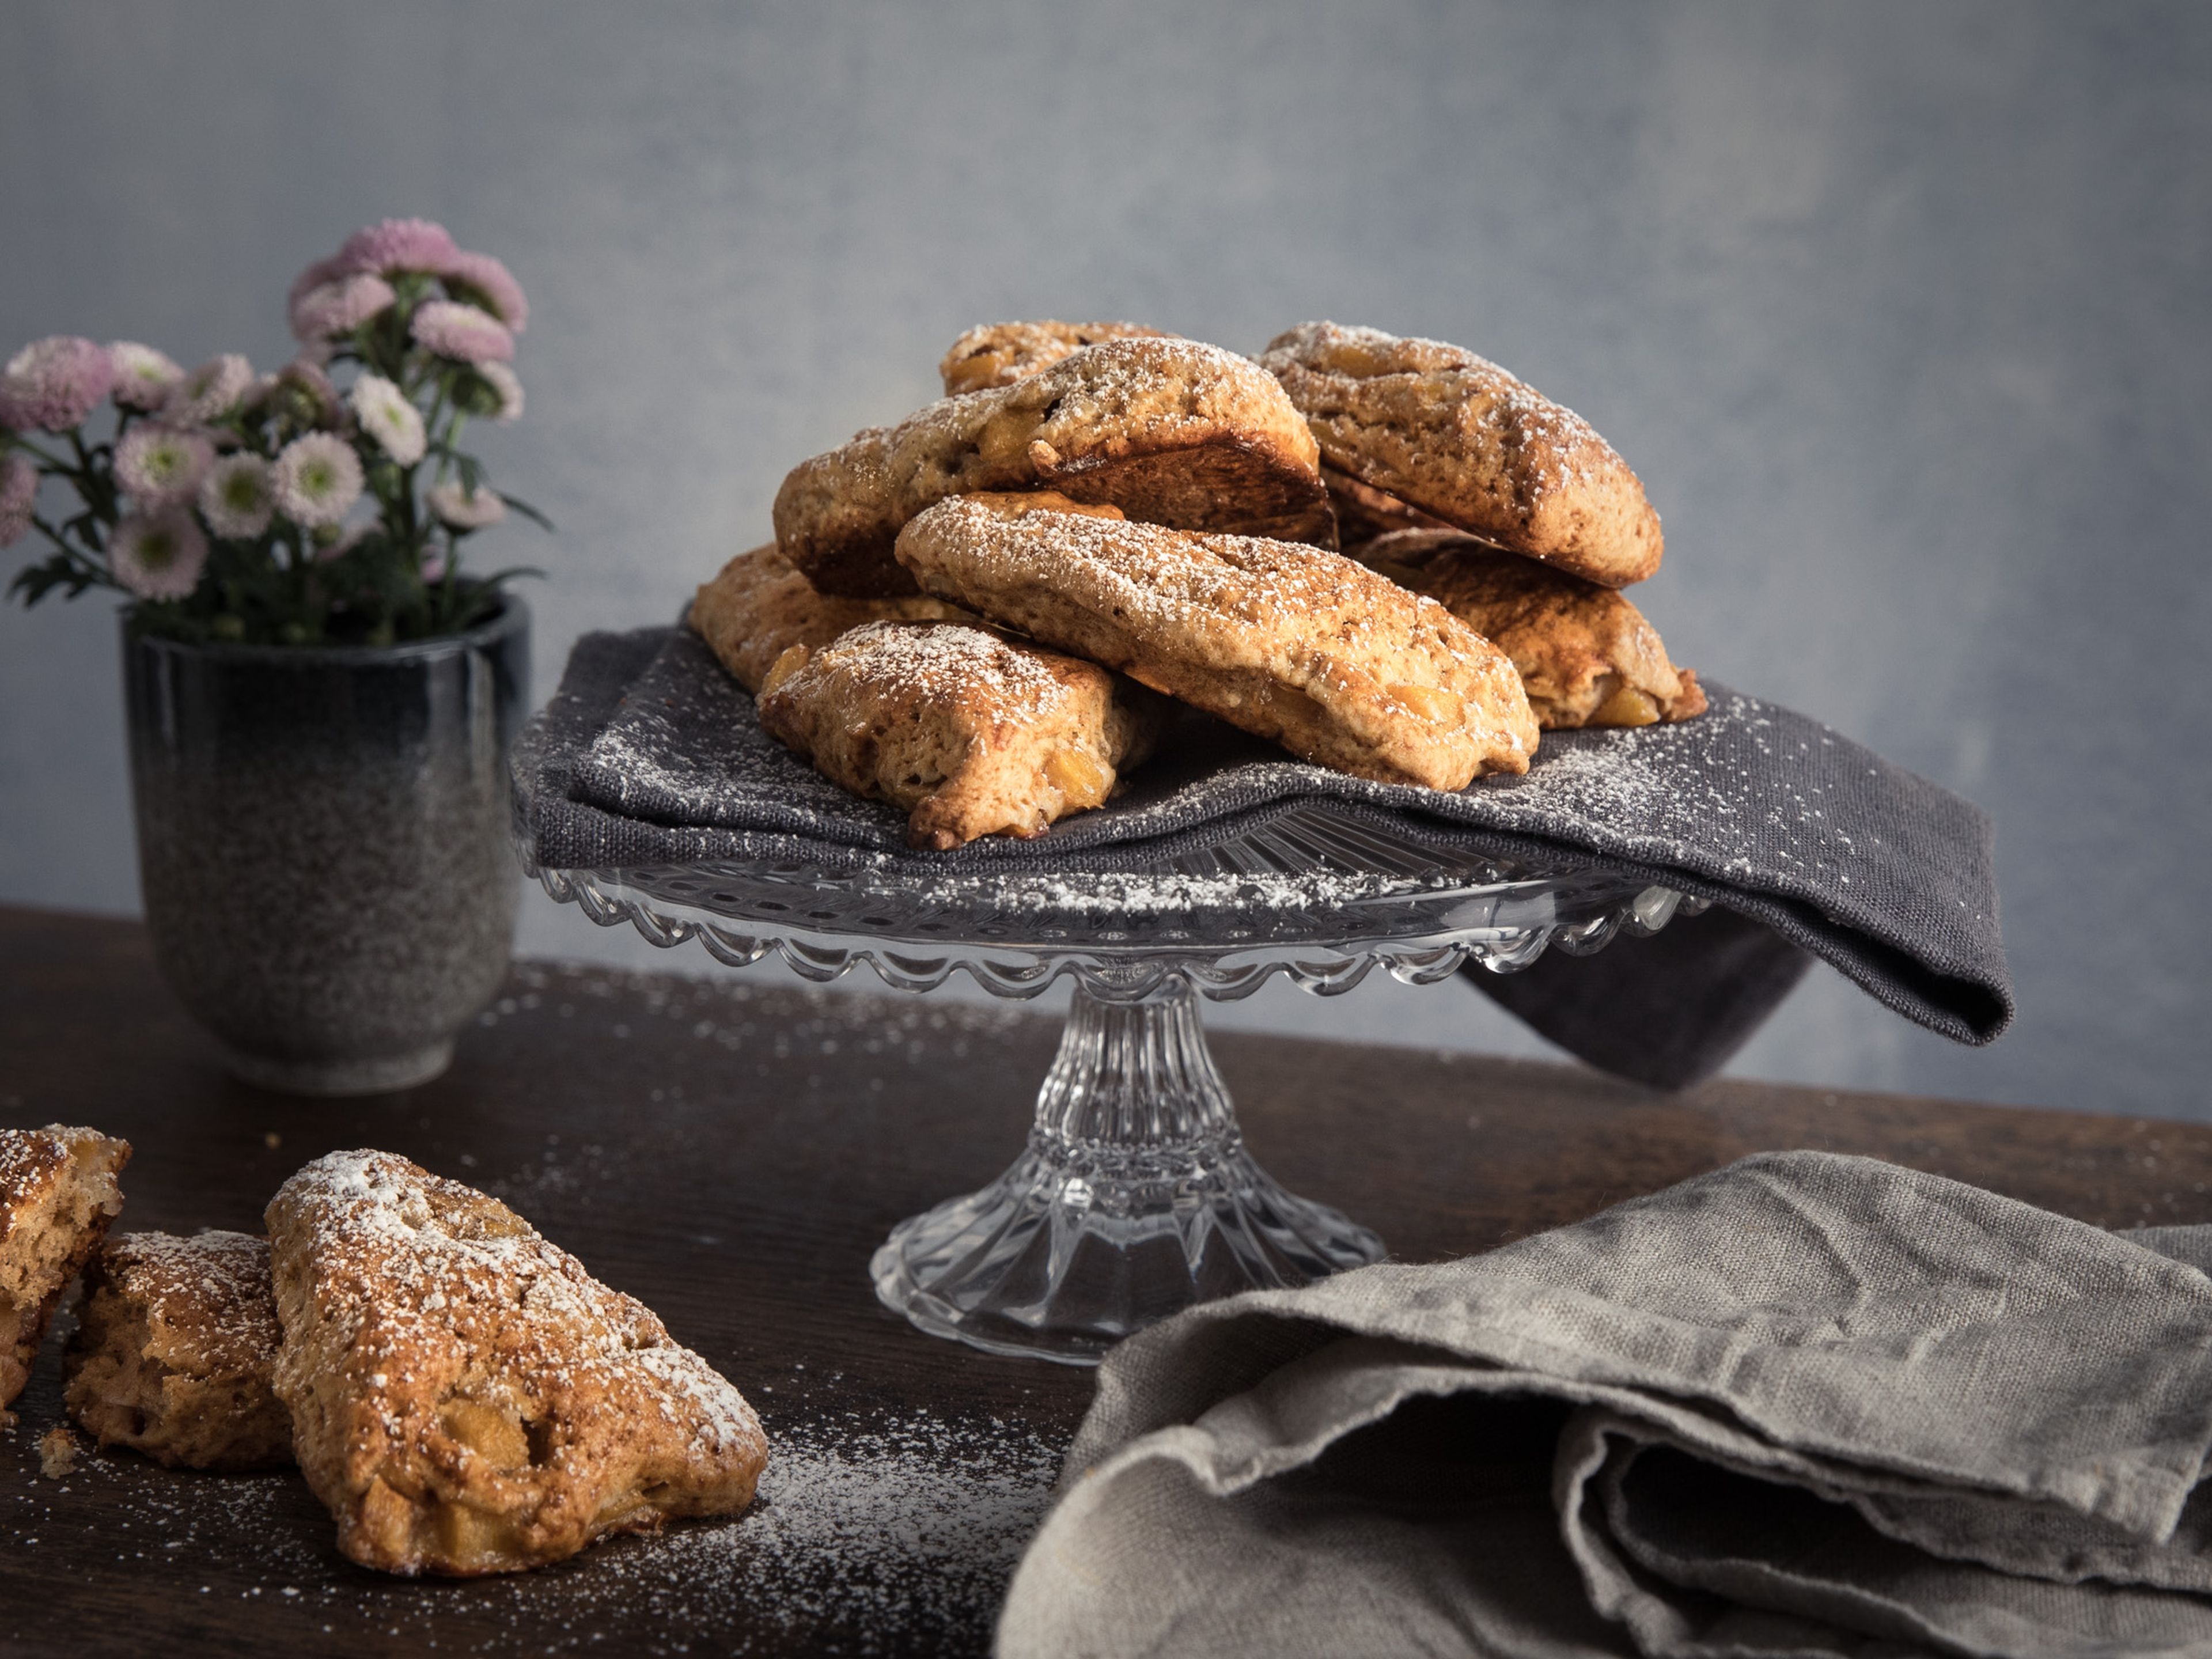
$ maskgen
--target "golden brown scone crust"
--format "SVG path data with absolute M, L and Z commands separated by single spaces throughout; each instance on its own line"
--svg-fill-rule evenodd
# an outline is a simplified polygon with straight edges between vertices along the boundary
M 715 578 L 698 589 L 687 617 L 690 627 L 703 638 L 726 668 L 750 692 L 757 692 L 769 667 L 793 644 L 817 650 L 853 628 L 869 621 L 974 621 L 958 608 L 918 594 L 881 599 L 837 599 L 819 593 L 770 544 L 731 558 Z
M 277 1307 L 285 1334 L 273 1385 L 291 1413 L 295 1455 L 310 1486 L 337 1517 L 338 1547 L 358 1564 L 393 1573 L 471 1576 L 524 1569 L 565 1558 L 605 1533 L 649 1528 L 671 1517 L 736 1513 L 749 1505 L 767 1455 L 760 1425 L 740 1394 L 696 1354 L 677 1345 L 648 1309 L 598 1282 L 501 1203 L 389 1153 L 349 1151 L 318 1158 L 286 1182 L 267 1209 Z
M 149 1231 L 109 1240 L 89 1265 L 80 1328 L 70 1345 L 64 1399 L 70 1413 L 103 1446 L 125 1444 L 169 1467 L 232 1471 L 284 1466 L 292 1462 L 290 1417 L 272 1391 L 271 1376 L 282 1337 L 271 1287 L 268 1241 L 235 1232 L 210 1231 L 189 1238 Z
M 951 495 L 1048 487 L 1080 501 L 1115 505 L 1133 519 L 1185 527 L 1334 542 L 1334 518 L 1319 475 L 1315 436 L 1274 378 L 1246 359 L 1210 345 L 1177 338 L 1132 337 L 1085 348 L 1016 384 L 941 399 L 892 428 L 872 428 L 793 470 L 778 492 L 773 515 L 784 556 L 820 591 L 848 597 L 877 597 L 916 591 L 891 552 L 898 530 L 914 515 Z
M 1053 365 L 1078 349 L 1110 339 L 1133 337 L 1165 337 L 1161 331 L 1127 322 L 1069 323 L 1055 320 L 981 325 L 964 332 L 940 361 L 939 370 L 945 395 L 951 396 L 1012 384 Z
M 1034 837 L 1060 817 L 1103 804 L 1122 774 L 1149 754 L 1164 712 L 1158 697 L 1097 665 L 1010 641 L 975 625 L 866 623 L 819 651 L 781 666 L 758 702 L 763 725 L 842 787 L 908 810 L 910 844 L 944 851 L 988 833 Z
M 1707 702 L 1692 672 L 1674 666 L 1656 631 L 1632 603 L 1618 592 L 1515 555 L 1498 551 L 1456 533 L 1411 531 L 1385 536 L 1356 549 L 1354 556 L 1414 592 L 1431 597 L 1508 654 L 1520 673 L 1540 726 L 1546 730 L 1680 721 L 1705 712 Z
M 1656 573 L 1663 551 L 1660 522 L 1636 476 L 1589 424 L 1494 364 L 1454 345 L 1316 321 L 1277 337 L 1260 361 L 1277 375 L 1311 425 L 1327 465 L 1487 541 L 1611 587 L 1625 586 Z
M 55 1308 L 68 1285 L 96 1249 L 123 1200 L 116 1179 L 131 1153 L 129 1144 L 88 1128 L 54 1125 L 36 1130 L 0 1129 L 0 1420 L 13 1420 L 4 1409 L 22 1390 Z
M 1311 546 L 1253 538 L 1205 534 L 1073 514 L 1046 495 L 976 495 L 943 503 L 914 520 L 899 538 L 898 556 L 928 590 L 1058 647 L 1076 652 L 1287 747 L 1301 757 L 1368 778 L 1455 791 L 1486 771 L 1525 772 L 1539 738 L 1520 680 L 1507 659 L 1435 602 L 1418 598 L 1343 556 Z

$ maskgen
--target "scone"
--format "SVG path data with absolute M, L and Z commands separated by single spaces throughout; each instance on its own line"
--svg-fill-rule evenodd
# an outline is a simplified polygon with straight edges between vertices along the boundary
M 1453 531 L 1453 527 L 1438 518 L 1387 493 L 1367 485 L 1324 463 L 1320 471 L 1337 517 L 1341 550 L 1356 554 L 1361 544 L 1387 534 L 1412 530 Z
M 104 1446 L 125 1444 L 167 1466 L 229 1471 L 280 1467 L 292 1462 L 290 1417 L 271 1389 L 271 1376 L 282 1337 L 271 1288 L 268 1241 L 229 1231 L 208 1231 L 190 1238 L 149 1231 L 109 1240 L 89 1265 L 80 1328 L 70 1345 L 64 1399 L 71 1415 Z
M 1149 754 L 1163 712 L 1156 697 L 1097 665 L 1006 640 L 982 627 L 878 622 L 857 628 L 817 652 L 797 646 L 774 668 L 757 702 L 763 726 L 847 789 L 908 810 L 909 843 L 943 851 L 990 833 L 1033 837 L 1062 816 L 1103 804 L 1123 772 Z
M 0 1419 L 23 1388 L 56 1305 L 69 1284 L 98 1246 L 123 1202 L 117 1178 L 131 1153 L 129 1144 L 88 1128 L 52 1125 L 39 1130 L 0 1129 Z
M 1704 712 L 1707 702 L 1692 672 L 1674 666 L 1656 629 L 1622 594 L 1515 555 L 1497 551 L 1457 533 L 1410 531 L 1383 536 L 1355 550 L 1355 556 L 1409 590 L 1432 598 L 1509 655 L 1520 674 L 1539 725 L 1542 729 L 1638 726 L 1685 720 Z
M 1277 337 L 1259 360 L 1277 376 L 1311 427 L 1327 466 L 1480 538 L 1615 588 L 1644 579 L 1658 569 L 1663 548 L 1660 522 L 1635 474 L 1587 422 L 1492 362 L 1450 344 L 1317 321 Z
M 600 1285 L 503 1204 L 389 1153 L 348 1151 L 316 1159 L 287 1182 L 267 1208 L 276 1304 L 284 1334 L 273 1388 L 291 1414 L 295 1453 L 310 1486 L 337 1518 L 338 1547 L 357 1564 L 394 1573 L 472 1576 L 528 1568 L 568 1557 L 602 1534 L 650 1528 L 672 1517 L 737 1513 L 750 1503 L 767 1453 L 758 1419 L 738 1391 L 635 1300 Z
M 919 595 L 879 599 L 837 599 L 819 593 L 770 544 L 732 557 L 714 580 L 698 588 L 687 617 L 690 624 L 707 642 L 725 667 L 750 692 L 757 692 L 770 666 L 794 644 L 817 650 L 858 624 L 874 620 L 973 621 L 956 607 Z
M 1518 677 L 1506 657 L 1434 601 L 1417 597 L 1347 557 L 1320 548 L 1261 538 L 1197 533 L 1075 513 L 1048 494 L 971 495 L 944 502 L 915 519 L 900 535 L 897 555 L 927 590 L 1051 645 L 1121 670 L 1133 678 L 1279 743 L 1303 758 L 1371 779 L 1456 791 L 1485 772 L 1525 772 L 1538 744 L 1538 732 Z
M 945 392 L 950 396 L 1012 384 L 1053 365 L 1076 350 L 1111 339 L 1131 337 L 1164 337 L 1161 331 L 1127 322 L 1067 323 L 1056 320 L 982 325 L 964 332 L 940 361 L 939 370 Z
M 1212 346 L 1176 338 L 1131 337 L 1085 348 L 1014 384 L 942 399 L 894 427 L 865 430 L 841 448 L 804 462 L 786 477 L 774 506 L 775 529 L 783 555 L 821 592 L 848 597 L 875 597 L 916 591 L 891 552 L 899 529 L 915 514 L 951 495 L 1048 486 L 1077 501 L 1115 505 L 1133 519 L 1182 527 L 1334 542 L 1334 517 L 1319 474 L 1314 435 L 1273 377 L 1248 360 Z

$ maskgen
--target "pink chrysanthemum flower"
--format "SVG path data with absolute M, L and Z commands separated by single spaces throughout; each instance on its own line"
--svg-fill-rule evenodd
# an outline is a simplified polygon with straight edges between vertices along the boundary
M 335 428 L 342 422 L 344 404 L 324 368 L 303 355 L 286 365 L 275 377 L 270 395 L 289 401 L 296 424 Z
M 355 232 L 342 246 L 335 259 L 343 270 L 387 275 L 402 270 L 440 274 L 459 257 L 460 250 L 443 227 L 422 219 L 388 220 Z
M 434 485 L 425 493 L 433 512 L 446 526 L 459 531 L 473 531 L 500 523 L 507 515 L 507 504 L 501 497 L 488 488 L 479 485 L 473 493 L 465 492 L 458 482 Z
M 106 347 L 116 379 L 112 395 L 120 406 L 143 411 L 160 409 L 172 389 L 183 377 L 183 370 L 175 362 L 158 349 L 138 343 L 117 341 Z
M 291 521 L 310 528 L 339 523 L 360 496 L 364 484 L 361 463 L 349 444 L 332 433 L 311 433 L 293 441 L 278 454 L 272 471 L 272 488 L 276 510 Z
M 250 540 L 266 532 L 273 514 L 275 503 L 270 465 L 258 456 L 240 453 L 217 460 L 199 485 L 198 507 L 210 529 L 220 538 Z
M 491 255 L 464 252 L 438 273 L 454 297 L 480 305 L 516 334 L 525 331 L 529 313 L 528 302 L 521 287 L 501 261 Z
M 522 386 L 514 371 L 504 362 L 489 361 L 476 365 L 476 372 L 492 386 L 501 399 L 499 410 L 489 418 L 502 423 L 511 422 L 520 418 L 525 409 L 525 396 Z
M 404 467 L 416 465 L 425 454 L 427 441 L 423 418 L 398 385 L 384 376 L 366 373 L 356 381 L 349 399 L 362 429 L 370 434 L 396 464 Z
M 78 426 L 114 387 L 115 368 L 107 351 L 91 339 L 58 335 L 32 343 L 10 359 L 0 376 L 0 426 L 20 431 L 36 428 L 61 433 Z
M 389 307 L 397 298 L 394 289 L 380 276 L 358 272 L 308 290 L 290 309 L 290 326 L 295 337 L 305 342 L 345 336 Z
M 142 507 L 165 506 L 191 496 L 215 461 L 214 446 L 204 434 L 161 426 L 137 426 L 125 434 L 115 449 L 115 477 Z
M 511 360 L 514 354 L 514 338 L 505 325 L 477 307 L 450 301 L 430 301 L 417 308 L 410 323 L 410 333 L 418 343 L 440 356 L 473 364 Z
M 350 273 L 351 270 L 339 256 L 335 255 L 312 262 L 297 275 L 289 290 L 286 301 L 288 314 L 295 310 L 302 298 L 312 290 L 331 283 Z
M 198 367 L 177 384 L 161 412 L 169 423 L 180 426 L 207 425 L 225 417 L 239 407 L 254 384 L 254 374 L 247 358 L 237 354 L 223 354 Z
M 38 471 L 26 456 L 10 454 L 0 457 L 0 549 L 21 540 L 30 531 L 39 483 Z
M 139 598 L 151 599 L 177 599 L 187 596 L 198 584 L 209 553 L 207 540 L 187 511 L 172 507 L 154 514 L 135 514 L 123 520 L 112 532 L 109 547 L 109 568 L 118 581 Z

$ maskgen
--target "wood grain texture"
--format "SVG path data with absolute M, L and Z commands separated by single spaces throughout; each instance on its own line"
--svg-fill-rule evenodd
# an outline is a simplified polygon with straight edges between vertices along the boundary
M 35 1440 L 59 1418 L 58 1348 L 50 1341 L 12 1434 L 0 1437 L 0 1651 L 137 1652 L 157 1630 L 167 1652 L 630 1651 L 975 1651 L 984 1644 L 1008 1564 L 1091 1393 L 1088 1372 L 984 1357 L 918 1334 L 875 1304 L 866 1259 L 897 1219 L 993 1177 L 1017 1152 L 1057 1027 L 1018 1012 L 524 964 L 438 1083 L 403 1095 L 339 1103 L 288 1100 L 228 1081 L 161 985 L 136 924 L 0 908 L 0 1125 L 86 1121 L 134 1141 L 122 1229 L 258 1228 L 268 1195 L 302 1161 L 339 1146 L 388 1148 L 502 1196 L 605 1280 L 639 1297 L 750 1395 L 787 1470 L 842 1480 L 844 1530 L 797 1525 L 800 1496 L 724 1528 L 612 1542 L 544 1574 L 465 1585 L 382 1580 L 337 1556 L 328 1521 L 295 1476 L 210 1477 L 167 1472 L 131 1455 L 87 1455 L 64 1480 L 40 1480 Z M 1214 1042 L 1255 1153 L 1279 1178 L 1378 1229 L 1401 1260 L 1448 1258 L 1571 1219 L 1759 1149 L 1807 1146 L 1872 1154 L 1966 1180 L 2104 1224 L 2212 1220 L 2212 1127 L 1724 1081 L 1660 1097 L 1576 1068 L 1226 1034 Z

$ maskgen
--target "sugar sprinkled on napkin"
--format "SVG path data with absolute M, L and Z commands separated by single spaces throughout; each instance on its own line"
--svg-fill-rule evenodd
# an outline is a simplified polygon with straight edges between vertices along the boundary
M 546 867 L 635 866 L 764 857 L 808 859 L 830 868 L 924 868 L 949 875 L 1010 867 L 1114 872 L 1158 859 L 1163 850 L 1227 840 L 1274 815 L 1321 799 L 1534 866 L 1603 866 L 1705 897 L 1831 963 L 1892 1009 L 1963 1042 L 1990 1042 L 2010 1021 L 2014 997 L 2002 951 L 1987 819 L 1971 804 L 1795 712 L 1708 682 L 1711 711 L 1681 724 L 1548 733 L 1528 775 L 1486 777 L 1457 793 L 1376 783 L 1304 763 L 1217 722 L 1194 718 L 1103 809 L 1071 817 L 1031 842 L 988 836 L 945 854 L 907 850 L 901 813 L 844 793 L 761 731 L 749 696 L 686 629 L 585 636 L 552 703 L 532 723 L 518 753 L 537 856 Z M 1729 1002 L 1678 949 L 1648 960 L 1677 992 L 1659 1000 L 1650 1024 L 1655 1040 L 1717 1022 L 1739 1042 L 1802 966 L 1789 953 L 1762 963 L 1759 995 Z M 1636 1075 L 1635 1042 L 1588 1045 L 1525 994 L 1515 1011 L 1594 1060 Z M 1716 1064 L 1711 1044 L 1680 1043 L 1687 1073 L 1647 1080 L 1672 1083 Z M 1741 973 L 1742 930 L 1705 929 L 1730 951 Z M 1606 952 L 1633 963 L 1651 941 Z

